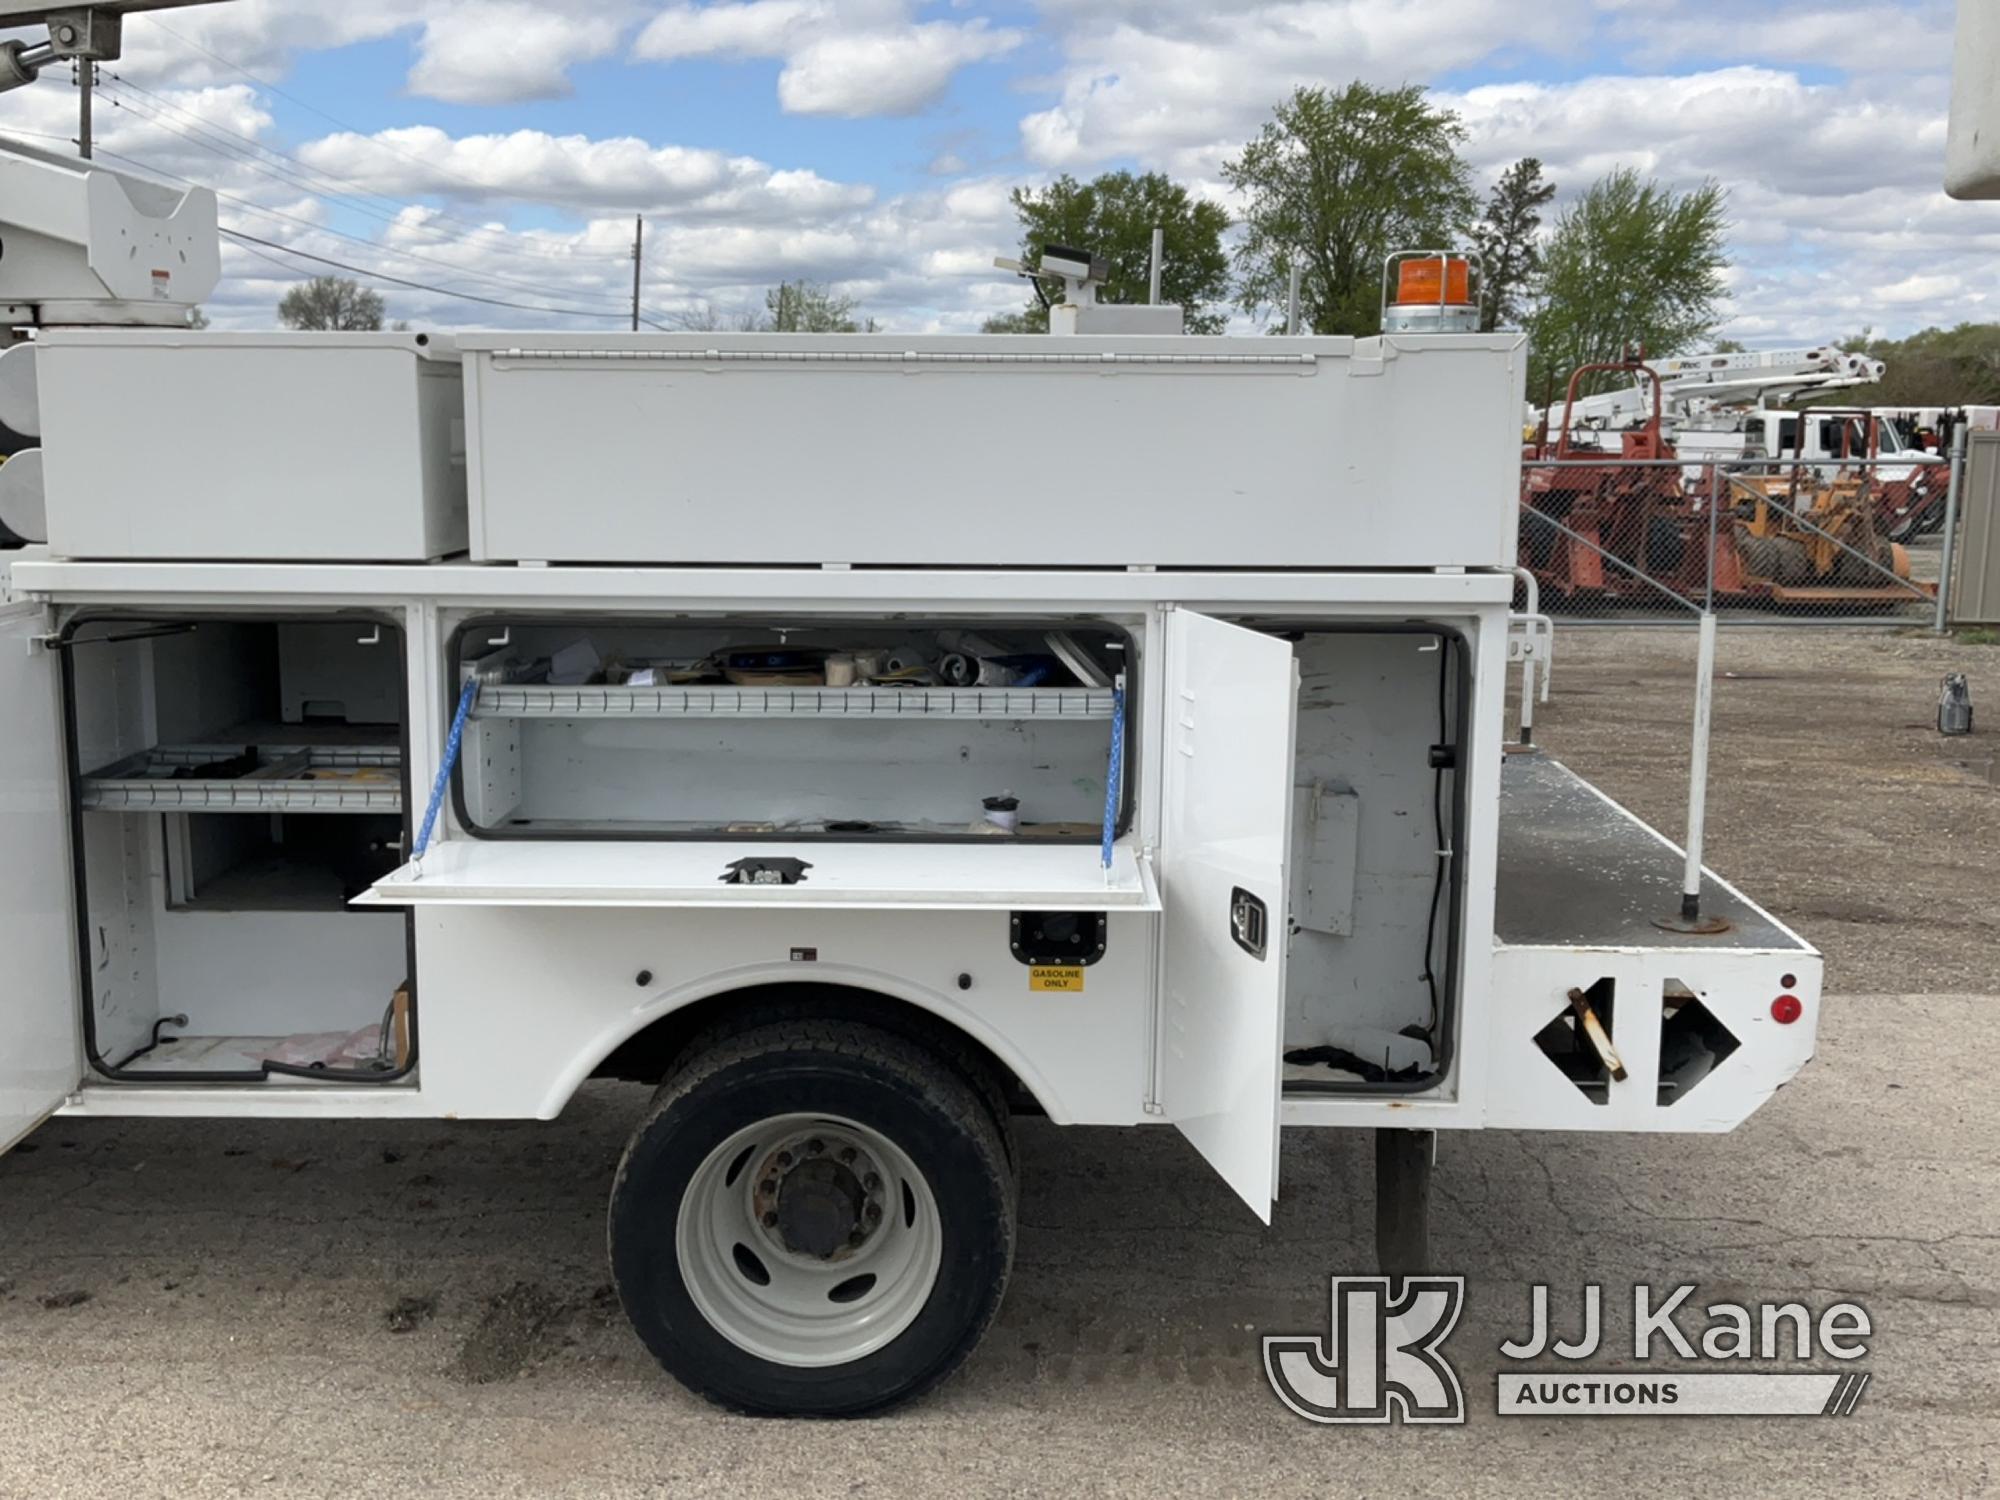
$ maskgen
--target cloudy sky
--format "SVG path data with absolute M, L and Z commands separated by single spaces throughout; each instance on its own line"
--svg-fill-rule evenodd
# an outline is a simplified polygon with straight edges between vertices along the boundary
M 124 60 L 105 67 L 97 117 L 101 154 L 216 188 L 226 224 L 260 240 L 368 270 L 398 315 L 423 326 L 618 326 L 629 297 L 632 215 L 647 217 L 643 307 L 662 322 L 692 307 L 749 308 L 780 278 L 831 281 L 892 330 L 958 330 L 1020 302 L 1019 287 L 990 268 L 1018 239 L 1006 195 L 1011 186 L 1121 166 L 1164 169 L 1228 204 L 1218 170 L 1294 85 L 1423 82 L 1464 118 L 1481 187 L 1519 155 L 1538 154 L 1566 193 L 1622 163 L 1684 185 L 1713 175 L 1731 190 L 1734 336 L 1762 345 L 1992 318 L 2000 205 L 1953 204 L 1940 192 L 1952 6 L 1944 0 L 944 0 L 749 0 L 663 5 L 653 0 L 239 0 L 129 20 Z M 218 326 L 268 326 L 283 285 L 323 265 L 284 251 L 231 241 L 212 313 Z M 77 96 L 65 67 L 0 99 L 0 128 L 55 149 L 74 135 Z M 390 277 L 492 299 L 483 303 L 395 285 Z

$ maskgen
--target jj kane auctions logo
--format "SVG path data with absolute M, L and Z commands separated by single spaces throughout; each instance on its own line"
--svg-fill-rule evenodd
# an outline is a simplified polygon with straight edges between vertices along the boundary
M 1496 1380 L 1498 1415 L 1849 1415 L 1871 1380 L 1867 1371 L 1745 1370 L 1742 1361 L 1854 1361 L 1865 1357 L 1873 1326 L 1865 1308 L 1843 1301 L 1815 1313 L 1802 1303 L 1712 1303 L 1701 1309 L 1707 1321 L 1694 1325 L 1693 1284 L 1657 1291 L 1647 1283 L 1633 1287 L 1630 1356 L 1640 1369 L 1576 1369 L 1606 1350 L 1602 1287 L 1584 1286 L 1576 1337 L 1557 1336 L 1547 1285 L 1531 1286 L 1529 1331 L 1499 1345 L 1505 1361 L 1560 1361 L 1554 1368 L 1502 1370 Z M 1393 1287 L 1388 1277 L 1332 1277 L 1327 1335 L 1271 1335 L 1263 1338 L 1264 1370 L 1280 1401 L 1312 1423 L 1461 1424 L 1467 1419 L 1461 1377 L 1442 1349 L 1465 1308 L 1464 1277 L 1409 1276 Z M 1666 1355 L 1696 1366 L 1655 1373 L 1645 1363 Z

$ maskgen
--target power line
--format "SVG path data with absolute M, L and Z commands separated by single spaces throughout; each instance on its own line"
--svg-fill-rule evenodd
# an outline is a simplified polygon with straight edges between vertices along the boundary
M 558 306 L 538 306 L 462 292 L 392 275 L 298 249 L 233 229 L 223 228 L 220 232 L 248 246 L 254 245 L 344 271 L 359 277 L 466 301 L 538 313 L 599 318 L 620 318 L 625 314 Z M 647 318 L 648 326 L 661 327 Z
M 336 185 L 331 188 L 315 185 L 307 189 L 321 196 L 353 199 L 357 208 L 393 223 L 401 221 L 368 207 L 364 200 L 373 199 L 401 208 L 420 207 L 437 221 L 460 225 L 466 235 L 499 236 L 496 247 L 510 253 L 541 260 L 579 260 L 574 251 L 511 241 L 507 228 L 478 224 L 441 210 L 368 189 L 364 185 L 317 167 L 217 121 L 208 120 L 165 96 L 114 73 L 109 75 L 121 88 L 145 95 L 157 105 L 196 124 L 205 135 L 226 135 L 268 157 L 281 161 L 309 179 Z M 427 232 L 442 232 L 428 222 L 420 227 Z M 142 107 L 128 101 L 128 106 L 141 114 L 147 113 Z M 275 176 L 281 176 L 275 168 L 267 168 Z M 175 128 L 165 121 L 159 122 L 168 129 Z
M 218 226 L 218 232 L 248 245 L 259 245 L 307 260 L 341 269 L 372 282 L 377 281 L 429 292 L 449 298 L 533 312 L 598 318 L 623 317 L 625 313 L 556 306 L 533 305 L 455 290 L 332 259 L 224 226 Z M 170 173 L 122 153 L 100 148 L 100 154 L 189 185 L 195 185 L 191 179 Z M 311 229 L 324 231 L 322 226 L 252 204 L 243 205 L 253 211 L 296 221 Z M 264 256 L 258 257 L 295 273 L 300 269 Z M 658 328 L 663 326 L 646 318 L 648 325 Z M 372 242 L 356 241 L 373 248 Z
M 308 250 L 297 250 L 286 244 L 279 244 L 274 240 L 267 240 L 240 230 L 233 230 L 223 223 L 217 230 L 234 238 L 280 250 L 289 256 L 299 256 L 305 260 L 315 260 L 327 266 L 334 266 L 373 282 L 389 282 L 395 286 L 409 286 L 423 292 L 435 292 L 440 296 L 449 296 L 465 302 L 485 302 L 497 308 L 517 308 L 522 312 L 556 312 L 584 318 L 623 318 L 625 312 L 601 312 L 595 308 L 552 308 L 526 302 L 516 302 L 492 296 L 479 296 L 473 292 L 459 292 L 448 286 L 435 286 L 429 282 L 417 282 L 405 276 L 395 276 L 383 270 L 369 270 L 363 266 L 351 266 L 347 262 L 313 254 Z M 323 234 L 336 234 L 370 250 L 384 247 L 371 240 L 363 240 L 352 234 L 340 234 L 340 230 L 328 230 L 324 224 L 318 224 L 292 214 L 285 214 L 274 208 L 266 208 L 222 191 L 221 198 L 228 198 L 253 214 L 263 214 L 269 218 L 281 218 Z M 179 182 L 186 182 L 190 188 L 203 185 L 188 178 L 132 156 L 99 147 L 97 153 L 141 170 Z M 258 260 L 263 260 L 297 275 L 300 268 L 266 256 L 258 256 Z M 666 325 L 644 315 L 639 321 L 647 326 L 666 332 Z M 243 245 L 244 250 L 248 250 L 248 244 Z M 216 192 L 213 187 L 209 192 Z
M 253 213 L 293 223 L 349 241 L 377 253 L 387 253 L 444 269 L 453 273 L 540 295 L 548 295 L 549 288 L 478 268 L 464 266 L 379 241 L 367 239 L 213 188 L 217 195 Z M 218 155 L 228 154 L 244 159 L 244 164 L 277 182 L 312 196 L 333 196 L 308 181 L 295 180 L 232 148 L 214 146 L 133 102 L 113 97 L 114 107 L 128 109 L 154 121 L 160 127 Z M 395 217 L 371 210 L 363 203 L 354 207 L 394 227 L 400 222 Z M 193 180 L 126 157 L 120 158 L 144 166 L 149 170 L 193 185 Z M 623 301 L 608 294 L 584 292 L 585 297 L 598 298 L 622 307 Z
M 156 18 L 148 17 L 154 26 L 183 45 L 201 53 L 262 88 L 307 110 L 389 154 L 397 156 L 439 176 L 458 183 L 480 196 L 490 195 L 490 187 L 446 170 L 420 156 L 402 150 L 253 73 L 239 64 L 167 26 Z
M 395 146 L 249 70 L 233 60 L 173 29 L 155 16 L 150 16 L 151 23 L 161 32 L 187 48 L 205 56 L 259 87 L 304 109 L 382 151 L 411 163 L 440 178 L 457 183 L 482 199 L 492 194 L 490 186 L 464 177 L 418 155 Z M 531 246 L 519 246 L 523 253 L 534 253 Z M 479 232 L 491 233 L 498 232 L 479 225 Z M 650 326 L 662 327 L 648 318 L 641 318 Z M 557 140 L 557 145 L 568 155 L 567 147 Z

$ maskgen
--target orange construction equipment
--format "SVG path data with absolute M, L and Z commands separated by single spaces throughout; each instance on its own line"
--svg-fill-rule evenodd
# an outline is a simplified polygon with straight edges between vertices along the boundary
M 1546 591 L 1607 601 L 1659 602 L 1659 591 L 1646 576 L 1679 591 L 1693 575 L 1698 593 L 1705 579 L 1706 524 L 1685 496 L 1680 467 L 1670 462 L 1641 466 L 1642 461 L 1674 460 L 1677 454 L 1663 436 L 1660 381 L 1641 356 L 1582 366 L 1569 378 L 1561 425 L 1551 446 L 1547 433 L 1525 453 L 1521 556 Z M 1643 427 L 1616 433 L 1617 450 L 1585 438 L 1608 438 L 1613 434 L 1576 434 L 1570 422 L 1582 380 L 1598 373 L 1627 374 L 1650 383 L 1651 412 Z

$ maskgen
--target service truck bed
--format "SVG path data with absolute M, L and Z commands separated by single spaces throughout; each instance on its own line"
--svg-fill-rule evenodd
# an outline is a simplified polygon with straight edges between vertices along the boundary
M 1485 1124 L 1517 1128 L 1719 1132 L 1732 1128 L 1798 1072 L 1813 1051 L 1821 978 L 1821 956 L 1783 924 L 1712 874 L 1703 877 L 1701 913 L 1728 921 L 1722 932 L 1698 936 L 1662 928 L 1655 919 L 1679 914 L 1683 851 L 1555 760 L 1528 754 L 1508 759 L 1502 777 L 1490 1023 L 1487 1034 Z M 1585 996 L 1615 1047 L 1624 1075 L 1576 1067 L 1573 996 Z
M 1679 911 L 1684 851 L 1554 759 L 1530 754 L 1509 756 L 1503 771 L 1499 813 L 1498 886 L 1494 928 L 1498 942 L 1512 946 L 1810 950 L 1804 941 L 1725 882 L 1704 872 L 1701 914 L 1726 918 L 1730 930 L 1717 936 L 1679 933 L 1656 926 L 1653 919 Z

